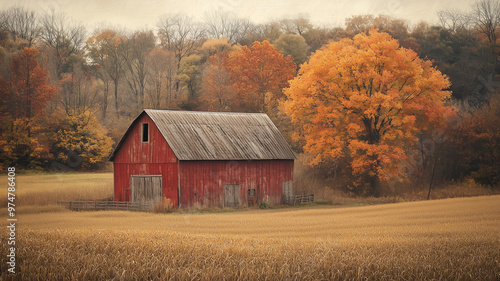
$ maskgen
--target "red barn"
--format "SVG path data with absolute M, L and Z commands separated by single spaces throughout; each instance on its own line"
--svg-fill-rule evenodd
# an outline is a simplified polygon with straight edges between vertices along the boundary
M 177 207 L 210 206 L 229 207 L 258 204 L 263 201 L 274 205 L 283 203 L 283 198 L 292 195 L 293 168 L 295 156 L 282 135 L 266 114 L 239 113 L 196 112 L 161 110 L 144 110 L 132 123 L 109 159 L 114 162 L 114 199 L 118 201 L 159 201 L 163 198 L 169 198 Z

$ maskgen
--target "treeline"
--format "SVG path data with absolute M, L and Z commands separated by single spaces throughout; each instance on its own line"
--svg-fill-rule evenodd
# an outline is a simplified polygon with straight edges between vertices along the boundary
M 43 14 L 17 7 L 0 12 L 0 113 L 2 117 L 0 142 L 2 166 L 15 165 L 20 168 L 64 170 L 71 169 L 99 169 L 105 163 L 110 152 L 134 117 L 144 108 L 219 111 L 266 112 L 290 141 L 294 129 L 282 109 L 283 91 L 312 54 L 330 41 L 353 37 L 375 28 L 396 38 L 402 47 L 414 50 L 421 58 L 433 60 L 435 66 L 449 77 L 455 102 L 468 117 L 463 119 L 485 122 L 480 115 L 492 122 L 490 113 L 479 115 L 471 112 L 480 108 L 482 113 L 497 85 L 499 45 L 500 6 L 498 1 L 482 0 L 469 11 L 440 11 L 438 25 L 422 22 L 410 27 L 404 20 L 382 15 L 364 15 L 347 18 L 345 27 L 326 28 L 315 25 L 305 17 L 287 18 L 263 24 L 256 24 L 223 11 L 206 12 L 203 22 L 198 22 L 185 15 L 166 15 L 160 18 L 155 29 L 140 29 L 132 31 L 113 26 L 103 26 L 91 31 L 64 15 L 53 12 Z M 496 153 L 486 164 L 472 157 L 479 152 L 471 148 L 470 163 L 462 165 L 455 163 L 442 178 L 456 178 L 482 172 L 484 164 L 491 168 L 485 183 L 496 183 L 490 173 L 498 173 L 498 133 L 495 133 Z M 462 134 L 453 141 L 458 148 L 465 142 L 474 142 L 474 137 L 467 136 L 480 127 L 468 120 L 455 131 Z M 295 150 L 301 151 L 302 143 L 293 143 Z M 433 159 L 427 159 L 424 164 L 432 163 Z M 459 154 L 449 153 L 455 159 Z M 481 152 L 480 144 L 474 143 Z

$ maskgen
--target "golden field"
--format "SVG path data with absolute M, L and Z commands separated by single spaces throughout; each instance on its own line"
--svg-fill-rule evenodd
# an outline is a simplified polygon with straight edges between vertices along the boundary
M 18 262 L 16 275 L 6 274 L 6 231 L 2 231 L 1 280 L 345 280 L 500 280 L 500 195 L 367 206 L 335 208 L 331 206 L 321 206 L 314 208 L 287 208 L 268 210 L 251 209 L 224 213 L 183 213 L 161 214 L 118 211 L 74 212 L 61 209 L 35 209 L 23 213 L 22 206 L 18 217 L 17 242 Z M 92 184 L 108 188 L 104 178 Z M 21 176 L 18 182 L 20 203 L 21 195 Z M 6 222 L 1 222 L 1 228 L 6 229 Z
M 16 175 L 16 204 L 22 207 L 16 212 L 20 214 L 43 212 L 61 210 L 56 204 L 58 200 L 61 201 L 84 199 L 92 200 L 110 198 L 113 194 L 113 173 L 67 173 L 65 174 L 42 174 Z M 4 215 L 7 204 L 7 194 L 0 197 L 0 207 L 3 208 L 1 214 Z M 6 186 L 7 184 L 7 175 L 0 182 Z

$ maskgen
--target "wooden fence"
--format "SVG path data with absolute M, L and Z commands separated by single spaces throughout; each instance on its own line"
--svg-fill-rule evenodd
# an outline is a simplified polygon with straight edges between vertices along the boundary
M 314 194 L 297 194 L 299 195 L 285 196 L 284 197 L 284 203 L 290 205 L 296 205 L 301 204 L 314 203 Z
M 117 210 L 140 211 L 151 211 L 152 207 L 151 203 L 130 202 L 120 201 L 57 201 L 58 205 L 64 206 L 71 210 L 78 211 L 88 211 L 95 210 L 93 211 L 102 210 Z

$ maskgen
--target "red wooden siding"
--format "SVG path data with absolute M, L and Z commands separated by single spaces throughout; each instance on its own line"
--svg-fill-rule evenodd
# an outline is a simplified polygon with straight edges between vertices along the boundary
M 224 207 L 224 185 L 229 184 L 240 184 L 240 202 L 245 203 L 247 199 L 247 195 L 248 189 L 255 189 L 258 196 L 259 194 L 258 202 L 267 202 L 271 204 L 282 204 L 282 186 L 283 182 L 292 181 L 293 175 L 293 160 L 259 160 L 255 161 L 180 161 L 180 173 L 181 207 L 189 207 L 197 205 L 205 207 L 216 206 Z
M 177 163 L 177 158 L 154 123 L 147 114 L 143 114 L 134 125 L 130 132 L 129 131 L 114 159 L 114 163 Z M 145 143 L 142 142 L 142 123 L 149 123 L 149 142 Z
M 178 160 L 166 141 L 154 123 L 147 114 L 143 114 L 137 121 L 128 133 L 122 143 L 114 158 L 114 199 L 121 201 L 129 201 L 130 176 L 135 175 L 162 175 L 162 189 L 163 197 L 170 198 L 173 203 L 177 206 L 178 197 L 177 193 L 178 187 Z M 142 123 L 149 123 L 149 142 L 142 142 Z

